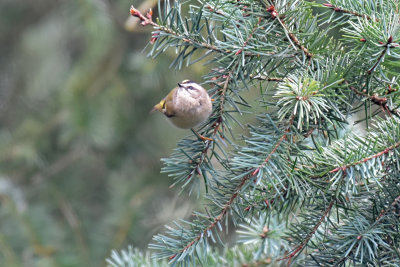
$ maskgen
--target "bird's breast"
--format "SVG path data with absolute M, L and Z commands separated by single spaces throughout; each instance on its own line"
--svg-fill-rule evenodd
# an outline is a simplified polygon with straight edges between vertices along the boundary
M 203 122 L 211 115 L 212 109 L 211 99 L 206 94 L 206 97 L 195 98 L 187 97 L 176 97 L 175 108 L 176 111 L 174 116 L 170 118 L 171 122 L 177 127 L 186 129 L 191 128 Z

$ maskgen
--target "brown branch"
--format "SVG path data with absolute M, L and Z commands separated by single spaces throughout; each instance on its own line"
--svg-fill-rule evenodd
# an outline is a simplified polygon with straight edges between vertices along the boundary
M 392 114 L 400 118 L 400 111 L 394 108 L 393 109 L 388 107 L 387 102 L 387 98 L 382 96 L 379 96 L 375 94 L 373 95 L 369 95 L 356 89 L 356 88 L 352 86 L 351 87 L 347 81 L 346 83 L 351 90 L 358 95 L 368 98 L 371 102 L 381 107 L 383 111 L 387 111 Z
M 150 8 L 150 11 L 145 16 L 138 10 L 132 5 L 130 9 L 130 14 L 135 17 L 139 18 L 141 21 L 141 25 L 145 26 L 147 25 L 151 25 L 158 30 L 159 30 L 179 38 L 183 40 L 185 42 L 195 46 L 199 46 L 206 49 L 221 53 L 230 53 L 230 51 L 225 51 L 218 48 L 217 47 L 207 43 L 201 42 L 196 42 L 192 40 L 183 37 L 176 32 L 169 28 L 158 24 L 152 20 L 152 12 Z M 156 32 L 153 36 L 152 41 L 154 41 L 158 38 L 158 34 Z
M 250 77 L 252 79 L 254 79 L 268 81 L 280 82 L 284 79 L 283 78 L 275 77 L 269 77 L 265 75 L 255 75 L 251 74 Z
M 266 165 L 271 158 L 272 156 L 276 151 L 282 142 L 283 140 L 287 139 L 287 135 L 290 131 L 290 127 L 294 124 L 293 123 L 295 117 L 296 116 L 292 115 L 290 121 L 289 120 L 289 125 L 287 129 L 285 130 L 285 134 L 280 138 L 275 146 L 271 152 L 260 166 L 255 169 L 252 174 L 253 174 L 254 177 L 259 171 L 262 168 Z
M 356 162 L 351 163 L 349 164 L 343 165 L 334 169 L 328 172 L 331 173 L 335 173 L 341 170 L 344 171 L 348 168 L 354 166 L 364 163 L 370 160 L 381 156 L 388 153 L 392 150 L 396 149 L 396 148 L 400 147 L 400 141 L 391 146 L 386 148 L 378 153 L 371 156 L 365 158 Z
M 317 231 L 319 227 L 325 219 L 331 210 L 335 201 L 335 198 L 333 198 L 330 202 L 328 206 L 321 217 L 318 221 L 316 225 L 315 224 L 311 232 L 308 233 L 306 237 L 301 244 L 300 244 L 288 255 L 283 258 L 277 260 L 279 261 L 288 259 L 290 260 L 298 254 L 308 243 L 314 235 L 316 231 Z
M 392 36 L 390 36 L 387 41 L 386 45 L 384 45 L 384 50 L 382 50 L 382 51 L 376 62 L 367 72 L 370 75 L 375 69 L 383 59 L 388 50 L 388 49 L 391 44 L 393 39 Z
M 290 119 L 289 125 L 285 132 L 268 155 L 261 165 L 253 170 L 248 174 L 242 178 L 234 193 L 229 199 L 222 209 L 218 216 L 214 218 L 212 223 L 206 228 L 190 242 L 180 251 L 176 253 L 169 257 L 169 260 L 174 259 L 178 254 L 183 252 L 192 247 L 195 243 L 201 239 L 201 237 L 206 235 L 208 231 L 212 230 L 225 216 L 233 203 L 238 196 L 242 188 L 250 178 L 256 176 L 260 169 L 262 167 L 266 165 L 283 141 L 286 139 L 294 120 L 294 116 Z
M 359 17 L 365 18 L 369 20 L 373 20 L 372 19 L 370 16 L 353 11 L 343 9 L 340 7 L 336 7 L 331 4 L 327 3 L 324 4 L 324 6 L 330 8 L 336 12 L 341 13 L 348 14 Z M 379 19 L 375 19 L 375 21 L 379 22 Z
M 152 20 L 152 13 L 151 9 L 145 16 L 138 10 L 132 5 L 130 9 L 130 14 L 135 17 L 139 18 L 141 21 L 141 25 L 145 26 L 148 25 L 152 25 L 155 29 L 174 36 L 180 39 L 184 42 L 191 45 L 207 49 L 216 52 L 224 54 L 230 54 L 234 51 L 227 49 L 229 50 L 223 50 L 215 46 L 208 43 L 202 42 L 198 42 L 187 38 L 179 34 L 173 30 L 165 26 L 158 24 Z M 158 32 L 154 32 L 150 42 L 153 43 L 160 37 Z M 248 56 L 257 56 L 260 54 L 249 53 L 247 52 L 243 55 Z M 271 53 L 272 56 L 276 53 Z
M 248 180 L 254 175 L 250 174 L 249 174 L 242 178 L 242 179 L 235 192 L 230 198 L 221 211 L 221 213 L 215 218 L 214 218 L 213 222 L 194 239 L 183 248 L 180 252 L 184 252 L 185 251 L 195 244 L 196 242 L 200 240 L 202 236 L 207 234 L 207 232 L 213 229 L 225 216 L 232 204 L 239 194 L 239 193 L 241 189 Z M 177 253 L 173 255 L 174 257 L 171 256 L 170 259 L 174 258 L 177 254 Z
M 268 209 L 270 206 L 270 205 L 274 203 L 274 199 L 273 198 L 270 202 L 268 199 L 265 199 L 260 202 L 251 204 L 244 209 L 246 211 L 248 211 L 254 208 L 262 203 L 264 203 Z
M 309 131 L 302 136 L 305 138 L 307 138 L 312 135 L 312 134 L 316 129 L 317 128 L 313 128 L 309 129 Z
M 227 17 L 228 17 L 231 15 L 227 14 L 221 10 L 218 10 L 211 6 L 212 5 L 208 5 L 206 6 L 209 11 L 213 13 Z
M 294 43 L 297 47 L 298 47 L 304 52 L 307 57 L 308 58 L 312 58 L 313 56 L 314 55 L 310 53 L 307 48 L 306 48 L 302 45 L 294 34 L 290 32 L 288 32 L 288 34 L 290 38 Z M 282 20 L 282 22 L 285 28 L 288 30 L 284 23 L 283 22 Z
M 254 32 L 258 29 L 260 22 L 261 24 L 262 19 L 263 18 L 259 17 L 257 22 L 253 27 L 252 31 L 251 32 L 244 43 L 243 44 L 242 48 L 240 49 L 236 52 L 235 51 L 235 55 L 237 55 L 241 54 L 243 50 L 247 45 L 249 41 L 252 37 L 254 34 Z
M 231 79 L 232 71 L 228 73 L 228 76 L 227 76 L 222 89 L 220 92 L 220 110 L 221 114 L 220 117 L 222 117 L 222 115 L 224 112 L 224 105 L 225 101 L 226 93 L 228 86 L 229 83 Z
M 383 217 L 385 215 L 389 212 L 391 208 L 392 208 L 397 204 L 400 202 L 400 196 L 398 196 L 391 204 L 386 210 L 382 210 L 378 217 L 376 218 L 375 223 L 381 222 L 380 221 Z
M 390 210 L 392 208 L 397 204 L 400 202 L 400 196 L 399 196 L 395 198 L 395 199 L 391 204 L 386 210 L 382 210 L 378 217 L 375 220 L 374 224 L 371 225 L 370 228 L 371 229 L 373 225 L 379 224 L 384 215 L 386 215 Z M 364 236 L 360 235 L 356 237 L 357 241 L 355 242 L 357 242 L 346 256 L 342 257 L 334 266 L 338 266 L 339 264 L 343 262 L 348 258 L 350 257 L 350 256 L 353 252 L 359 245 L 360 239 L 361 241 L 363 237 Z
M 328 172 L 329 173 L 335 173 L 341 170 L 345 172 L 347 169 L 347 168 L 361 164 L 366 162 L 370 160 L 378 157 L 388 153 L 392 150 L 396 149 L 396 148 L 400 147 L 400 141 L 393 145 L 371 156 L 365 158 L 356 162 L 355 162 L 337 167 Z M 318 175 L 310 176 L 311 179 L 316 179 L 324 177 L 326 174 L 327 173 L 322 173 L 324 174 Z
M 267 7 L 267 12 L 269 12 L 270 13 L 272 18 L 275 19 L 276 17 L 288 35 L 290 39 L 294 44 L 297 47 L 302 50 L 307 57 L 309 59 L 313 57 L 313 54 L 309 52 L 307 48 L 303 45 L 300 42 L 296 36 L 291 32 L 290 32 L 285 23 L 283 19 L 283 16 L 280 16 L 274 5 L 269 5 L 271 6 Z

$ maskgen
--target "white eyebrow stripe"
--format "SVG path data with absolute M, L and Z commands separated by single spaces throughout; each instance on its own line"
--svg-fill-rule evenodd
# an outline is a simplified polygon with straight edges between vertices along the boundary
M 183 85 L 186 87 L 187 87 L 191 86 L 197 89 L 200 87 L 198 84 L 194 83 L 187 83 Z

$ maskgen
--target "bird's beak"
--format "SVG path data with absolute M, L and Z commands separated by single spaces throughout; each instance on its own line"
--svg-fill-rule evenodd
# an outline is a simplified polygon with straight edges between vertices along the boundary
M 183 86 L 179 83 L 177 83 L 179 87 L 181 87 Z

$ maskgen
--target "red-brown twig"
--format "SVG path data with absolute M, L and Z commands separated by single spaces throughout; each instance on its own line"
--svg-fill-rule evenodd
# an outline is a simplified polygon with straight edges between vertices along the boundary
M 378 223 L 383 217 L 385 215 L 389 212 L 391 208 L 393 208 L 396 204 L 400 202 L 400 196 L 396 197 L 395 199 L 391 204 L 386 210 L 382 210 L 378 217 L 376 218 L 375 222 Z
M 184 247 L 180 252 L 174 254 L 169 257 L 170 260 L 175 258 L 178 254 L 185 251 L 191 247 L 204 236 L 206 236 L 207 232 L 213 229 L 225 216 L 235 200 L 239 195 L 241 190 L 248 180 L 252 177 L 256 176 L 260 169 L 262 167 L 266 165 L 283 141 L 286 139 L 294 120 L 294 116 L 290 119 L 289 126 L 285 132 L 268 155 L 261 165 L 242 178 L 240 182 L 235 191 L 224 206 L 218 216 L 214 218 L 213 222 Z
M 332 199 L 319 220 L 318 221 L 314 226 L 311 232 L 308 233 L 306 237 L 301 244 L 300 244 L 288 255 L 283 258 L 279 259 L 279 261 L 289 259 L 290 262 L 293 257 L 294 257 L 306 246 L 313 236 L 318 229 L 319 227 L 328 215 L 332 208 L 335 201 L 335 199 Z
M 316 129 L 317 128 L 313 128 L 309 129 L 309 131 L 302 136 L 305 138 L 307 138 L 312 135 L 312 134 Z
M 280 82 L 284 79 L 283 78 L 275 77 L 270 77 L 263 75 L 250 75 L 251 80 L 252 79 L 268 81 Z
M 395 199 L 387 209 L 381 211 L 381 212 L 377 218 L 375 219 L 375 223 L 371 226 L 370 227 L 379 223 L 383 217 L 385 215 L 397 204 L 400 202 L 400 196 L 399 196 L 395 198 Z M 356 243 L 346 256 L 342 257 L 339 261 L 334 264 L 334 266 L 339 266 L 339 264 L 343 262 L 352 254 L 354 250 L 356 250 L 359 245 L 360 239 L 361 241 L 363 237 L 364 236 L 360 235 L 355 239 L 357 239 Z
M 152 14 L 151 10 L 150 10 L 145 17 L 140 11 L 133 7 L 133 4 L 130 9 L 130 14 L 135 17 L 139 18 L 141 21 L 141 25 L 145 26 L 147 25 L 151 25 L 155 28 L 161 31 L 180 38 L 185 42 L 192 45 L 201 47 L 210 50 L 221 53 L 229 53 L 232 51 L 225 51 L 218 48 L 217 47 L 207 43 L 201 42 L 196 42 L 196 41 L 185 38 L 177 33 L 171 29 L 167 27 L 160 25 L 156 23 L 152 20 Z M 153 38 L 157 38 L 158 34 L 153 34 Z
M 139 18 L 141 21 L 141 25 L 145 26 L 147 25 L 151 25 L 158 31 L 166 33 L 182 40 L 182 41 L 195 47 L 199 47 L 216 52 L 224 54 L 231 54 L 233 50 L 224 50 L 217 47 L 208 43 L 195 41 L 196 40 L 189 39 L 184 36 L 179 34 L 173 30 L 165 26 L 158 24 L 152 20 L 152 13 L 150 10 L 145 16 L 138 10 L 132 6 L 131 6 L 130 10 L 130 14 L 135 17 Z M 153 43 L 159 38 L 159 34 L 160 33 L 156 32 L 152 34 L 151 43 Z M 243 55 L 248 56 L 259 56 L 256 54 L 247 52 Z M 272 55 L 276 53 L 271 53 Z
M 392 150 L 396 149 L 396 148 L 400 147 L 400 141 L 391 146 L 386 148 L 378 153 L 375 154 L 358 161 L 349 164 L 343 165 L 334 169 L 328 172 L 331 173 L 335 173 L 341 170 L 345 172 L 347 168 L 361 164 L 362 164 L 370 160 L 381 156 L 388 153 Z
M 202 236 L 206 236 L 207 232 L 213 229 L 225 216 L 232 204 L 239 194 L 239 193 L 244 184 L 253 176 L 250 174 L 242 178 L 242 179 L 235 192 L 230 198 L 226 204 L 225 204 L 220 213 L 207 228 L 203 230 L 200 234 L 185 246 L 180 252 L 180 253 L 185 251 L 195 244 L 196 242 L 200 240 Z M 169 257 L 171 258 L 168 259 L 174 259 L 172 258 L 176 257 L 177 253 L 176 253 Z
M 236 53 L 235 51 L 235 55 L 237 55 L 241 54 L 244 49 L 247 45 L 249 41 L 252 37 L 253 36 L 255 31 L 259 28 L 260 22 L 261 24 L 262 19 L 263 18 L 259 17 L 257 22 L 254 26 L 251 32 L 248 36 L 246 40 L 243 44 L 241 48 L 242 49 L 239 49 Z
M 351 86 L 348 87 L 352 90 L 352 91 L 358 95 L 368 98 L 371 102 L 381 107 L 384 112 L 386 111 L 396 116 L 400 117 L 400 112 L 396 109 L 392 109 L 388 107 L 387 102 L 387 98 L 382 96 L 379 96 L 375 94 L 373 95 L 369 95 L 356 89 L 355 87 Z
M 271 6 L 267 7 L 267 12 L 269 12 L 270 13 L 272 18 L 275 19 L 276 17 L 286 32 L 290 39 L 294 44 L 297 47 L 302 50 L 307 57 L 309 59 L 313 57 L 313 54 L 309 52 L 307 48 L 303 45 L 300 42 L 296 36 L 291 32 L 290 32 L 285 23 L 283 19 L 284 18 L 280 16 L 274 5 L 269 5 Z
M 287 138 L 287 134 L 284 134 L 278 141 L 277 143 L 271 152 L 261 165 L 255 169 L 252 173 L 253 176 L 257 175 L 261 168 L 263 168 L 268 162 L 271 158 L 272 156 L 276 151 L 284 139 L 285 140 Z
M 353 11 L 343 9 L 340 7 L 336 7 L 331 4 L 327 3 L 326 3 L 322 5 L 325 5 L 323 6 L 330 8 L 336 12 L 341 13 L 348 14 L 359 17 L 365 18 L 369 20 L 371 20 L 371 17 L 367 15 L 363 14 Z M 377 21 L 379 21 L 379 19 L 374 19 Z
M 370 75 L 375 69 L 383 59 L 388 50 L 390 45 L 391 45 L 393 39 L 392 36 L 390 36 L 387 41 L 386 45 L 384 45 L 384 49 L 382 51 L 380 55 L 376 61 L 376 63 L 366 72 Z

